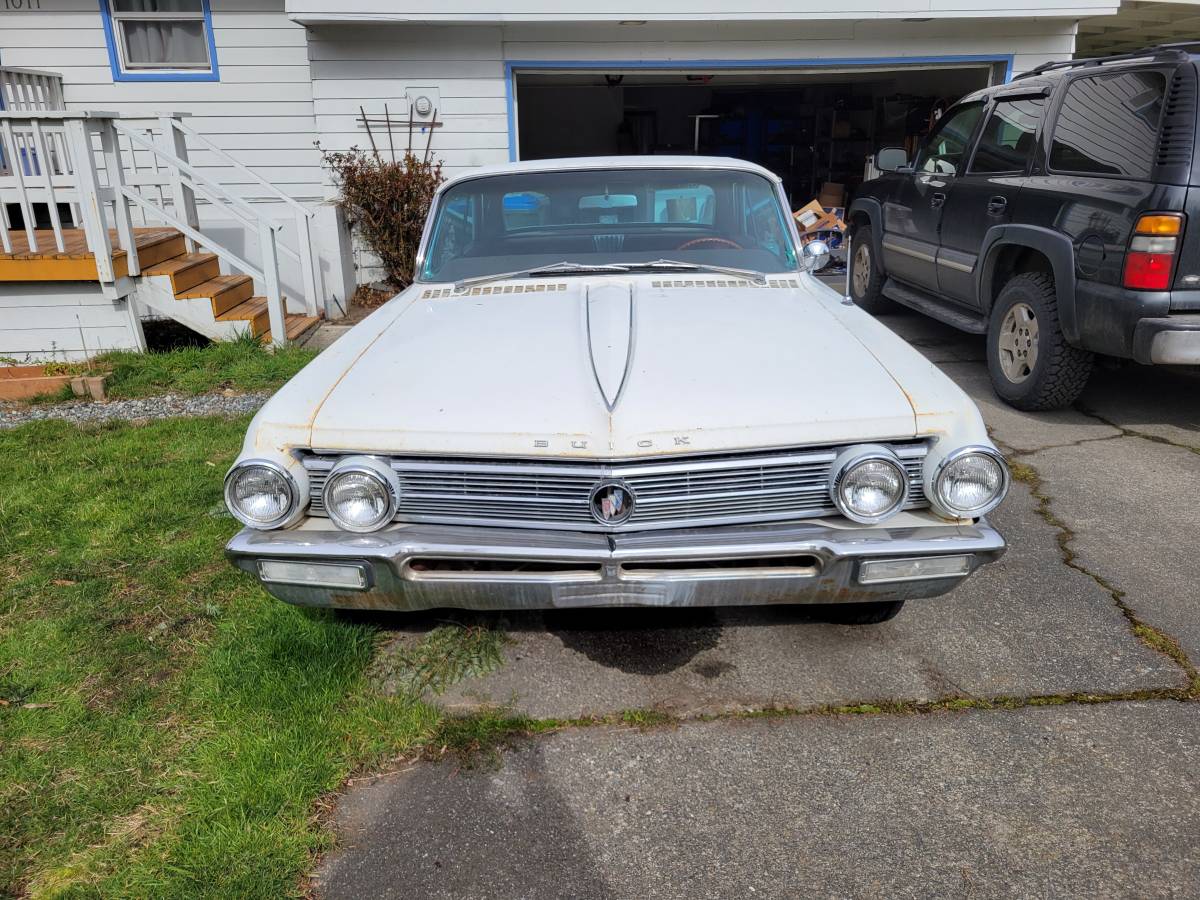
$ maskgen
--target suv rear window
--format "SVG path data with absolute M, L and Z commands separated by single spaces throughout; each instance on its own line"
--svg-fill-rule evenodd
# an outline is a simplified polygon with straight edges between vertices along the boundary
M 1050 169 L 1059 172 L 1147 179 L 1152 172 L 1166 83 L 1165 75 L 1155 71 L 1135 71 L 1078 79 L 1069 85 L 1056 122 L 1050 157 Z

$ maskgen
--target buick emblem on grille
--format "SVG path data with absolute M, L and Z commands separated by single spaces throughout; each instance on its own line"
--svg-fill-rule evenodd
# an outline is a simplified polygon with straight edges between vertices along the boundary
M 594 519 L 602 525 L 620 525 L 627 521 L 634 511 L 635 497 L 631 489 L 625 483 L 614 481 L 606 481 L 598 484 L 592 489 L 590 496 L 590 510 Z

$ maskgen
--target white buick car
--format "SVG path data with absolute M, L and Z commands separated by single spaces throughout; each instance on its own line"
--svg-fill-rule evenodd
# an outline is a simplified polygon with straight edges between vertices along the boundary
M 905 342 L 811 275 L 827 254 L 801 243 L 776 176 L 748 162 L 716 158 L 622 157 L 526 162 L 475 170 L 440 187 L 426 226 L 413 284 L 344 336 L 280 390 L 256 416 L 224 486 L 228 508 L 246 527 L 228 544 L 228 556 L 280 599 L 302 605 L 411 611 L 444 606 L 493 610 L 565 607 L 819 604 L 826 619 L 858 624 L 888 620 L 908 599 L 940 595 L 1004 552 L 1004 540 L 983 518 L 1005 497 L 1009 474 L 971 399 Z

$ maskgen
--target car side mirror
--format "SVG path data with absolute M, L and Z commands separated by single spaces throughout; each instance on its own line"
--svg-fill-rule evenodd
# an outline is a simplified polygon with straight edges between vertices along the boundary
M 811 240 L 803 246 L 803 255 L 807 265 L 808 273 L 814 273 L 822 269 L 828 264 L 830 257 L 830 249 L 824 241 L 818 240 Z
M 907 153 L 900 147 L 887 147 L 880 149 L 876 155 L 875 164 L 880 171 L 894 172 L 906 168 L 908 164 Z

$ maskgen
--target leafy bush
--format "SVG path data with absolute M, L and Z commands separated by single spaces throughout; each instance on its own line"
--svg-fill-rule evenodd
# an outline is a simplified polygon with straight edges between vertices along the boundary
M 420 158 L 407 148 L 399 158 L 386 159 L 376 150 L 368 151 L 353 147 L 347 152 L 330 152 L 320 148 L 325 163 L 333 172 L 341 194 L 339 202 L 350 226 L 380 260 L 388 280 L 399 290 L 412 283 L 417 251 L 424 225 L 435 191 L 443 179 L 441 163 L 432 159 L 428 151 Z

